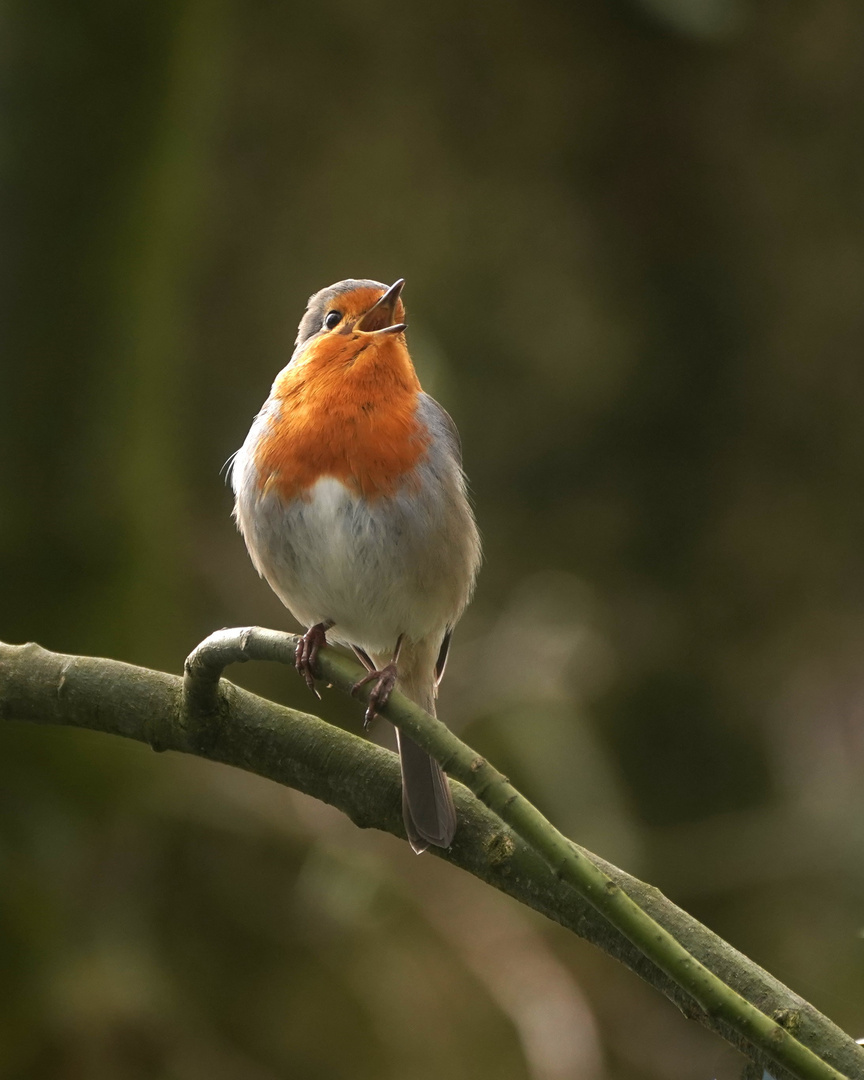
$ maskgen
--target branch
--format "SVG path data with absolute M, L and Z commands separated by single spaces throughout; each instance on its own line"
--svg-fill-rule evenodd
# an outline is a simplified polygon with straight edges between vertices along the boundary
M 444 767 L 478 786 L 504 815 L 517 810 L 516 824 L 532 837 L 529 845 L 459 784 L 453 786 L 460 826 L 452 849 L 434 852 L 565 926 L 617 958 L 671 999 L 685 1014 L 722 1035 L 761 1066 L 772 1062 L 775 1077 L 846 1077 L 864 1080 L 861 1049 L 824 1016 L 654 890 L 565 840 L 486 763 L 404 697 L 395 693 L 385 713 L 442 761 Z M 218 632 L 196 650 L 187 663 L 185 707 L 180 678 L 112 661 L 50 654 L 36 646 L 0 646 L 0 718 L 79 726 L 131 737 L 162 750 L 173 749 L 234 765 L 280 782 L 337 806 L 361 827 L 377 827 L 403 837 L 398 763 L 393 754 L 309 715 L 278 706 L 218 679 L 226 663 L 258 658 L 291 663 L 296 639 L 270 631 L 253 628 Z M 696 990 L 705 999 L 700 1007 L 681 985 L 681 972 L 669 955 L 637 947 L 594 909 L 599 887 L 601 905 L 612 899 L 611 916 L 638 905 L 637 923 L 646 918 L 664 943 L 686 951 L 682 973 L 697 971 Z M 351 659 L 328 649 L 319 658 L 323 678 L 345 690 L 362 672 Z M 578 877 L 589 866 L 589 904 L 536 853 L 549 842 L 545 829 L 552 830 L 558 874 Z M 739 1000 L 757 1013 L 763 1031 L 777 1032 L 776 1043 L 767 1042 L 728 1005 Z M 722 988 L 720 999 L 705 996 L 704 987 L 715 993 L 715 979 Z

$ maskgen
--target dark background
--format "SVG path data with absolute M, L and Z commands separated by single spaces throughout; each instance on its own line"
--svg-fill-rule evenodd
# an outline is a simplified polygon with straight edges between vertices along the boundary
M 458 422 L 487 556 L 475 602 L 459 628 L 439 712 L 574 838 L 658 886 L 856 1035 L 864 1035 L 862 767 L 864 763 L 864 8 L 854 0 L 670 0 L 565 2 L 304 4 L 228 0 L 27 0 L 3 14 L 4 341 L 0 387 L 0 637 L 178 671 L 194 644 L 221 625 L 294 625 L 247 561 L 220 473 L 286 359 L 308 294 L 342 277 L 405 278 L 411 348 L 424 383 Z M 358 831 L 333 810 L 246 774 L 80 731 L 0 728 L 0 1078 L 14 1080 L 274 1080 L 281 1077 L 709 1080 L 736 1075 L 736 1056 L 612 962 L 554 926 L 390 837 Z M 291 671 L 258 667 L 231 676 L 296 708 L 316 705 Z M 360 709 L 326 694 L 321 715 L 359 731 Z

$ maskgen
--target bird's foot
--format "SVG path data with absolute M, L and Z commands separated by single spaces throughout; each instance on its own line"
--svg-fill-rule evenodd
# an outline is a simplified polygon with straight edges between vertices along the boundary
M 320 700 L 321 696 L 315 685 L 315 674 L 314 670 L 320 649 L 327 644 L 326 639 L 326 632 L 333 623 L 317 623 L 310 628 L 301 637 L 296 648 L 295 659 L 295 668 L 304 679 L 308 687 Z
M 364 728 L 368 728 L 378 714 L 386 705 L 397 680 L 397 667 L 395 661 L 388 664 L 380 670 L 373 670 L 353 685 L 351 692 L 354 697 L 364 685 L 374 680 L 375 684 L 370 693 L 364 718 Z

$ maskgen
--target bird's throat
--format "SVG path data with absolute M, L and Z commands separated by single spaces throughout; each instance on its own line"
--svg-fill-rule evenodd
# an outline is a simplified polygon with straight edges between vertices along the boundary
M 401 486 L 411 483 L 414 469 L 427 452 L 428 439 L 416 416 L 420 386 L 405 346 L 397 342 L 371 342 L 364 334 L 363 349 L 340 349 L 333 355 L 304 357 L 285 368 L 274 385 L 270 420 L 259 441 L 255 455 L 260 490 L 275 491 L 285 500 L 305 497 L 316 482 L 326 475 L 337 479 L 356 494 L 369 499 L 394 494 Z

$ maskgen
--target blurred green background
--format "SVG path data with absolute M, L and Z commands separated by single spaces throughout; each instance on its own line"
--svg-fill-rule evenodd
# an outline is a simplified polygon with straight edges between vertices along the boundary
M 854 0 L 676 0 L 411 4 L 210 0 L 30 0 L 5 7 L 2 22 L 5 345 L 0 363 L 0 638 L 179 671 L 187 651 L 221 625 L 294 625 L 252 568 L 230 518 L 231 498 L 219 474 L 286 359 L 308 294 L 342 277 L 405 278 L 410 344 L 424 384 L 458 420 L 487 556 L 476 599 L 458 632 L 439 712 L 577 840 L 655 884 L 858 1036 L 864 1034 L 864 362 L 864 8 Z M 0 730 L 0 1072 L 1 1080 L 274 1080 L 285 1077 L 708 1080 L 737 1076 L 737 1057 L 621 968 L 570 935 L 392 837 L 358 831 L 333 810 L 246 774 L 84 732 L 5 725 Z M 316 704 L 292 672 L 258 667 L 230 677 L 297 708 Z M 359 731 L 360 709 L 326 694 L 321 715 Z

